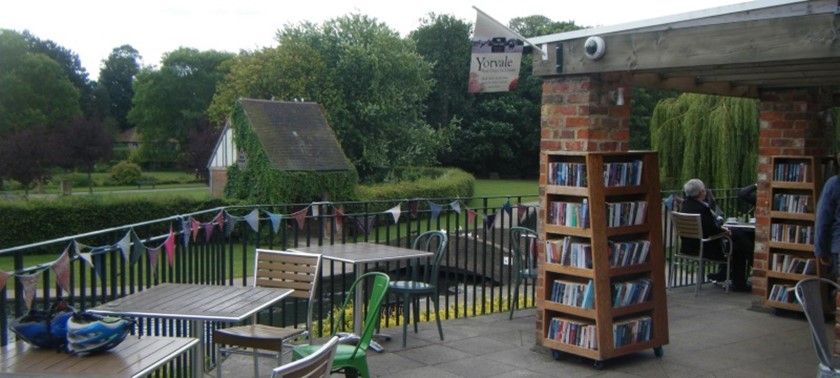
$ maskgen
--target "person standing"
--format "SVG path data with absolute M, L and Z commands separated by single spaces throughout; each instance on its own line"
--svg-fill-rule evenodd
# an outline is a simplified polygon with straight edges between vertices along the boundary
M 840 179 L 838 175 L 834 175 L 826 181 L 822 190 L 819 201 L 817 203 L 815 230 L 815 255 L 823 266 L 829 266 L 835 278 L 837 277 L 838 267 L 838 252 L 840 252 Z M 840 153 L 834 158 L 840 163 Z
M 730 276 L 732 280 L 732 290 L 737 291 L 750 291 L 751 287 L 747 284 L 746 269 L 748 262 L 752 260 L 753 250 L 749 247 L 752 245 L 747 234 L 746 236 L 741 229 L 729 229 L 719 226 L 716 220 L 716 215 L 706 201 L 707 192 L 704 183 L 698 179 L 691 179 L 684 184 L 684 193 L 686 197 L 682 204 L 681 211 L 685 213 L 700 214 L 704 238 L 721 233 L 729 235 L 733 243 Z M 722 240 L 715 240 L 707 242 L 703 245 L 704 257 L 717 260 L 726 260 Z M 699 254 L 699 241 L 695 239 L 683 239 L 681 246 L 681 252 L 687 254 Z

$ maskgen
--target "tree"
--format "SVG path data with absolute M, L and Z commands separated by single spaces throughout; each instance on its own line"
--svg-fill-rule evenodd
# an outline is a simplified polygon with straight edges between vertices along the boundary
M 207 132 L 214 127 L 208 120 L 207 111 L 216 90 L 217 83 L 221 81 L 227 72 L 226 61 L 233 58 L 234 54 L 212 50 L 203 52 L 188 48 L 181 48 L 168 53 L 163 57 L 161 67 L 158 71 L 147 67 L 138 74 L 135 85 L 134 106 L 128 114 L 129 121 L 136 125 L 142 140 L 140 154 L 142 162 L 147 165 L 167 167 L 175 166 L 181 155 L 181 151 L 192 148 L 190 136 L 199 135 L 193 131 Z M 197 141 L 197 148 L 206 146 L 205 141 Z M 189 164 L 191 169 L 199 168 L 193 164 Z
M 110 102 L 108 116 L 115 120 L 120 131 L 126 130 L 132 127 L 127 120 L 128 113 L 131 108 L 134 93 L 133 84 L 134 80 L 140 69 L 140 62 L 142 58 L 137 50 L 126 44 L 113 49 L 103 64 L 99 76 L 98 85 L 104 89 Z
M 55 158 L 55 149 L 48 137 L 49 133 L 45 127 L 31 127 L 14 131 L 0 139 L 0 177 L 10 178 L 21 183 L 25 191 L 25 196 L 27 196 L 34 183 L 46 181 L 49 176 L 49 168 L 54 166 Z
M 654 110 L 650 125 L 652 147 L 660 153 L 660 177 L 663 189 L 677 189 L 686 181 L 692 178 L 700 178 L 709 188 L 726 188 L 741 187 L 754 183 L 756 179 L 758 130 L 758 105 L 755 100 L 716 96 L 691 94 L 683 94 L 676 98 L 669 98 L 661 101 Z
M 178 160 L 179 167 L 186 171 L 194 171 L 196 174 L 195 180 L 207 179 L 207 165 L 222 131 L 222 128 L 213 127 L 206 119 L 202 121 L 208 124 L 204 127 L 191 129 L 188 133 L 187 138 L 189 142 L 182 150 L 181 156 Z
M 365 16 L 353 14 L 326 21 L 320 26 L 310 23 L 286 27 L 277 33 L 278 47 L 243 56 L 236 60 L 229 76 L 216 95 L 213 107 L 217 117 L 233 107 L 233 101 L 239 97 L 292 100 L 302 98 L 323 104 L 330 124 L 342 145 L 345 153 L 363 176 L 378 168 L 402 165 L 425 165 L 435 162 L 439 151 L 448 149 L 450 133 L 436 132 L 423 120 L 424 102 L 432 87 L 430 78 L 431 64 L 415 53 L 414 43 L 409 39 L 402 40 L 398 34 L 385 25 Z M 266 75 L 275 80 L 264 80 Z
M 82 117 L 76 117 L 73 121 L 62 127 L 54 134 L 53 138 L 58 138 L 54 144 L 56 151 L 61 158 L 56 160 L 57 166 L 68 169 L 81 169 L 88 174 L 89 192 L 93 191 L 92 173 L 97 163 L 105 161 L 113 155 L 113 136 L 100 120 L 92 119 L 86 119 Z
M 0 31 L 0 84 L 0 120 L 0 135 L 18 130 L 37 126 L 54 127 L 81 113 L 79 102 L 79 93 L 59 63 L 42 53 L 32 52 L 25 37 L 19 33 L 5 29 Z

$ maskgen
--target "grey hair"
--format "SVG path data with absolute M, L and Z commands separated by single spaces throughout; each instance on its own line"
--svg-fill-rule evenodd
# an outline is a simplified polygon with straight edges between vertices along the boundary
M 700 195 L 701 191 L 705 189 L 704 183 L 699 179 L 691 179 L 685 183 L 683 188 L 686 196 L 688 197 L 695 198 Z

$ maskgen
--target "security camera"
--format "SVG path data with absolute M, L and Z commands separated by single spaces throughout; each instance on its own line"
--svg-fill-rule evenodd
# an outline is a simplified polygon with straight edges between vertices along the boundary
M 604 39 L 598 36 L 593 36 L 586 39 L 584 46 L 584 53 L 587 58 L 593 60 L 597 60 L 601 58 L 605 54 L 606 46 Z

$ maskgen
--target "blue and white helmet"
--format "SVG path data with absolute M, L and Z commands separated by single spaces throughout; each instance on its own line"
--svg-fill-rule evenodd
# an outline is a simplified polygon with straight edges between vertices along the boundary
M 68 320 L 74 312 L 73 308 L 66 305 L 65 301 L 59 301 L 48 311 L 43 311 L 35 309 L 31 309 L 27 314 L 13 321 L 11 325 L 11 329 L 19 339 L 21 339 L 40 348 L 59 349 L 63 347 L 67 342 L 66 335 L 66 329 Z
M 105 351 L 110 349 L 120 344 L 125 338 L 134 325 L 134 321 L 124 319 L 116 317 L 107 317 L 89 313 L 81 312 L 77 312 L 72 315 L 67 323 L 67 347 L 68 351 L 74 354 L 87 354 Z

